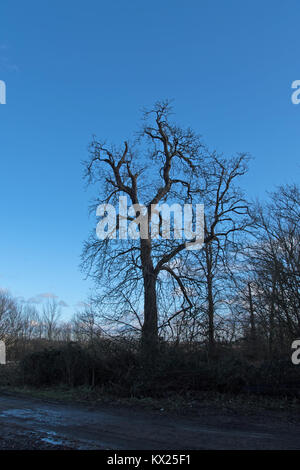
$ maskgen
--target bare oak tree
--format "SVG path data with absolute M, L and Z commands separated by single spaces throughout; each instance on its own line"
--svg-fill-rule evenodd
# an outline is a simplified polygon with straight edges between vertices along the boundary
M 185 251 L 187 244 L 185 239 L 159 239 L 151 238 L 151 208 L 160 203 L 188 203 L 193 204 L 202 203 L 206 200 L 213 204 L 206 222 L 204 244 L 225 236 L 235 230 L 236 216 L 240 214 L 244 216 L 248 210 L 245 203 L 229 191 L 235 178 L 245 173 L 247 166 L 247 157 L 244 153 L 231 160 L 229 172 L 226 159 L 219 157 L 213 152 L 209 152 L 200 139 L 191 129 L 183 129 L 170 121 L 171 108 L 168 102 L 158 102 L 151 111 L 145 112 L 142 129 L 134 142 L 125 141 L 123 147 L 108 146 L 95 138 L 90 147 L 90 158 L 85 164 L 87 181 L 96 185 L 100 194 L 94 203 L 93 208 L 102 203 L 118 204 L 118 197 L 124 195 L 128 198 L 132 205 L 145 205 L 148 215 L 145 235 L 135 240 L 112 239 L 98 240 L 94 232 L 85 244 L 83 255 L 83 267 L 89 275 L 94 277 L 106 295 L 97 297 L 101 302 L 102 315 L 115 321 L 132 331 L 142 332 L 142 346 L 148 358 L 154 355 L 157 347 L 161 313 L 159 310 L 160 300 L 173 293 L 168 291 L 170 278 L 176 283 L 181 293 L 182 301 L 178 309 L 169 313 L 169 320 L 191 309 L 192 305 L 185 287 L 176 267 L 176 259 Z M 120 234 L 120 219 L 118 218 L 117 233 Z M 143 297 L 143 305 L 139 302 Z M 207 197 L 213 195 L 214 199 Z M 142 231 L 139 225 L 140 235 Z

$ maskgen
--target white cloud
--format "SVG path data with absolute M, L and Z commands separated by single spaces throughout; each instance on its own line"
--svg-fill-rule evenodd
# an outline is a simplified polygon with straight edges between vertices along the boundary
M 26 302 L 30 304 L 40 304 L 46 299 L 58 299 L 58 295 L 57 297 L 54 293 L 48 292 L 44 293 L 42 293 L 28 299 Z
M 32 297 L 30 298 L 26 301 L 24 302 L 31 304 L 40 304 L 42 301 L 42 299 L 37 297 Z
M 86 308 L 91 307 L 91 304 L 81 301 L 77 302 L 75 306 L 81 308 Z
M 42 293 L 37 295 L 37 297 L 39 297 L 43 299 L 58 299 L 58 296 L 53 293 L 49 292 L 47 293 Z

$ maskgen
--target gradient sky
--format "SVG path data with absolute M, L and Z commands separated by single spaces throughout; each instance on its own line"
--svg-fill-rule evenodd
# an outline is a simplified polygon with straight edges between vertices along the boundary
M 250 197 L 264 197 L 265 191 L 283 183 L 299 182 L 300 165 L 299 160 L 300 107 L 291 103 L 291 83 L 300 78 L 300 1 L 277 1 L 197 0 L 111 1 L 1 0 L 0 15 L 0 78 L 7 84 L 7 105 L 0 105 L 0 209 L 1 213 L 0 258 L 0 287 L 26 299 L 44 299 L 53 295 L 68 305 L 64 310 L 66 317 L 70 316 L 78 304 L 87 298 L 91 285 L 78 269 L 82 244 L 89 232 L 93 222 L 87 214 L 91 193 L 84 190 L 81 161 L 87 157 L 87 146 L 93 134 L 120 143 L 138 128 L 141 107 L 151 105 L 158 99 L 173 98 L 177 122 L 193 127 L 210 147 L 229 155 L 239 151 L 250 152 L 254 158 L 249 174 L 242 183 Z

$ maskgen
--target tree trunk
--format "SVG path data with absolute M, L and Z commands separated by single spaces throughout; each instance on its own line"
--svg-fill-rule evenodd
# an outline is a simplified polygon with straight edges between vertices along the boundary
M 207 291 L 208 313 L 208 352 L 210 356 L 214 354 L 215 350 L 215 342 L 214 319 L 214 311 L 213 288 L 213 284 L 212 261 L 212 247 L 210 243 L 205 247 L 206 257 L 207 279 Z
M 269 320 L 269 356 L 272 358 L 274 350 L 274 329 L 275 311 L 275 307 L 276 287 L 276 281 L 277 283 L 276 276 L 276 264 L 272 274 L 272 285 L 271 298 L 271 302 Z
M 252 296 L 251 284 L 252 283 L 248 282 L 249 303 L 250 313 L 250 340 L 251 344 L 250 349 L 251 347 L 251 353 L 253 354 L 255 353 L 256 339 L 256 330 L 255 323 L 254 312 Z
M 151 254 L 151 240 L 145 240 L 141 239 L 141 258 L 143 271 L 144 289 L 144 321 L 142 331 L 142 349 L 149 364 L 154 360 L 157 354 L 158 340 L 158 318 L 157 305 L 156 286 L 157 276 L 154 270 Z
M 214 323 L 214 306 L 213 297 L 212 280 L 211 275 L 209 275 L 207 280 L 208 298 L 208 337 L 209 351 L 210 355 L 214 353 L 215 349 L 215 344 Z

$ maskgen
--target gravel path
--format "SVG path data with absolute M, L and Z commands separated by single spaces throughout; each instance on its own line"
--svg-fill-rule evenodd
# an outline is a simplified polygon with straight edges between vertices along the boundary
M 289 420 L 284 413 L 268 413 L 249 416 L 223 414 L 213 409 L 207 410 L 200 410 L 190 417 L 181 417 L 169 415 L 158 411 L 149 411 L 113 406 L 104 406 L 93 408 L 83 405 L 52 403 L 41 400 L 0 394 L 0 449 L 98 449 L 109 450 L 154 449 L 169 450 L 176 449 L 300 449 L 300 416 L 293 416 Z

